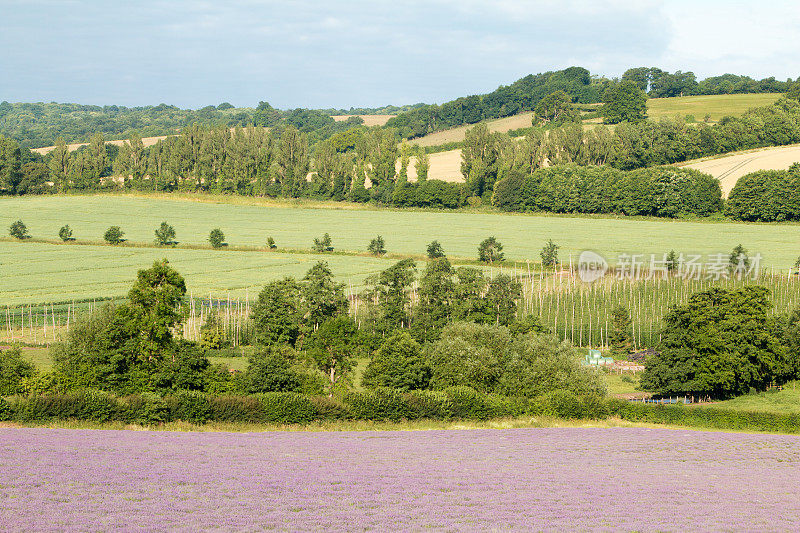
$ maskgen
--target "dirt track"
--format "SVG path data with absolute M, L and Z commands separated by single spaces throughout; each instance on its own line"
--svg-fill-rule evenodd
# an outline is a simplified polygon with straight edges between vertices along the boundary
M 747 174 L 760 170 L 784 170 L 796 162 L 800 162 L 800 145 L 791 145 L 736 153 L 718 158 L 685 163 L 680 166 L 695 169 L 709 174 L 720 180 L 723 195 L 727 197 L 739 178 Z

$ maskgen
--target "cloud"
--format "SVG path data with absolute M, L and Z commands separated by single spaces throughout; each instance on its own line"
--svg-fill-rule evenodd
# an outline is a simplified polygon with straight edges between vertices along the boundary
M 791 17 L 773 10 L 755 15 L 743 4 L 721 13 L 721 5 L 683 0 L 542 0 L 529 2 L 506 0 L 410 0 L 403 2 L 380 0 L 339 2 L 230 0 L 225 2 L 167 1 L 145 0 L 127 3 L 16 1 L 0 0 L 0 44 L 6 52 L 0 58 L 0 78 L 0 99 L 77 101 L 86 103 L 136 105 L 164 102 L 191 108 L 224 101 L 251 106 L 264 99 L 279 107 L 345 107 L 444 101 L 461 95 L 486 92 L 530 73 L 581 65 L 598 74 L 619 75 L 628 67 L 644 65 L 704 72 L 723 64 L 744 73 L 784 70 L 772 61 L 786 61 L 796 43 L 797 9 L 787 2 L 784 7 Z M 740 38 L 746 21 L 756 21 L 763 28 L 749 28 L 760 42 Z M 719 24 L 738 28 L 733 36 Z

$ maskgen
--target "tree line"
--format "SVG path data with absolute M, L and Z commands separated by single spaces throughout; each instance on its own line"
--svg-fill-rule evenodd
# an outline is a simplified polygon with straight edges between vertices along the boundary
M 219 325 L 212 314 L 202 326 L 200 343 L 187 342 L 175 335 L 185 316 L 186 281 L 165 260 L 139 272 L 124 304 L 102 308 L 74 324 L 63 343 L 53 346 L 55 372 L 37 376 L 19 363 L 0 384 L 17 390 L 0 390 L 0 396 L 26 390 L 40 393 L 98 389 L 122 395 L 148 393 L 166 394 L 189 390 L 217 394 L 254 394 L 270 392 L 293 392 L 334 395 L 353 390 L 353 369 L 357 358 L 369 359 L 362 383 L 369 389 L 391 388 L 400 391 L 439 390 L 467 387 L 480 393 L 532 397 L 560 389 L 576 394 L 603 394 L 604 386 L 596 373 L 580 365 L 572 347 L 548 334 L 535 318 L 518 316 L 519 283 L 504 275 L 487 279 L 480 270 L 464 267 L 454 269 L 444 257 L 431 261 L 418 280 L 413 260 L 402 260 L 370 279 L 359 300 L 357 313 L 325 262 L 316 263 L 301 280 L 288 278 L 266 284 L 252 310 L 254 348 L 247 371 L 236 375 L 210 364 L 204 352 L 218 341 Z M 1 357 L 0 365 L 15 363 L 12 358 Z

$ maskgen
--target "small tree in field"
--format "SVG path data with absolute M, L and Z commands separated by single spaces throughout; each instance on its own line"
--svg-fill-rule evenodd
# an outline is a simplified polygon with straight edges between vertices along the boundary
M 267 242 L 268 248 L 271 250 L 273 250 L 277 248 L 274 238 L 271 235 L 269 238 L 268 236 Z
M 677 254 L 674 250 L 670 250 L 670 251 L 666 256 L 666 267 L 669 273 L 673 273 L 678 270 L 679 262 L 679 258 Z
M 161 223 L 159 228 L 155 230 L 155 243 L 161 246 L 172 245 L 176 245 L 175 239 L 176 233 L 174 227 L 170 225 L 165 221 Z
M 314 241 L 313 250 L 319 252 L 328 252 L 333 251 L 332 240 L 329 234 L 325 233 L 321 239 L 315 237 Z
M 750 267 L 750 260 L 747 251 L 742 244 L 739 244 L 733 248 L 729 257 L 729 270 L 732 272 L 743 276 Z
M 378 235 L 377 237 L 371 240 L 369 244 L 367 249 L 369 253 L 373 255 L 380 256 L 386 254 L 385 242 L 382 236 Z
M 433 240 L 427 247 L 427 255 L 430 260 L 441 258 L 446 256 L 443 248 L 439 241 Z
M 9 233 L 11 236 L 20 240 L 23 240 L 31 238 L 28 232 L 27 226 L 20 220 L 18 220 L 11 224 L 9 229 Z
M 58 234 L 60 239 L 65 242 L 76 240 L 72 237 L 73 233 L 69 225 L 65 225 L 60 229 Z
M 496 262 L 505 260 L 504 259 L 503 247 L 501 243 L 497 241 L 495 237 L 491 236 L 481 242 L 478 249 L 479 256 L 479 260 L 490 264 Z
M 224 234 L 221 229 L 215 228 L 210 232 L 208 240 L 211 245 L 214 249 L 218 249 L 223 247 L 227 245 L 225 242 L 225 238 Z
M 119 226 L 110 226 L 106 231 L 104 235 L 104 239 L 108 244 L 115 245 L 119 244 L 124 241 L 123 237 L 124 233 Z
M 540 253 L 541 258 L 543 266 L 547 267 L 551 267 L 555 266 L 558 262 L 558 252 L 559 246 L 552 241 L 553 240 L 548 240 L 547 244 L 543 247 Z

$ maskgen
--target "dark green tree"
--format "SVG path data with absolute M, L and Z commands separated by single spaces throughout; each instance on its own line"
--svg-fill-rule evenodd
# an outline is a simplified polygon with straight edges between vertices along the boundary
M 61 227 L 58 234 L 60 239 L 65 242 L 76 240 L 73 237 L 73 232 L 69 225 L 66 225 Z
M 403 391 L 427 389 L 430 379 L 431 370 L 426 359 L 422 354 L 422 347 L 406 332 L 399 332 L 386 339 L 375 353 L 371 361 L 365 370 L 362 380 L 363 385 L 370 388 L 385 387 Z
M 267 240 L 267 245 L 270 250 L 273 250 L 277 248 L 277 246 L 273 237 L 271 235 Z
M 119 244 L 124 241 L 124 233 L 119 226 L 110 226 L 106 231 L 103 237 L 105 241 L 109 244 L 114 245 Z
M 729 257 L 729 270 L 734 273 L 740 276 L 744 276 L 750 267 L 751 263 L 747 251 L 742 244 L 739 244 L 733 248 Z
M 647 96 L 637 83 L 633 81 L 624 81 L 619 84 L 608 89 L 603 96 L 603 100 L 604 104 L 601 109 L 601 113 L 606 124 L 617 124 L 621 122 L 638 122 L 646 119 L 647 107 Z
M 407 327 L 410 322 L 409 308 L 411 303 L 410 290 L 415 279 L 416 267 L 414 260 L 409 258 L 400 261 L 380 273 L 377 277 L 366 280 L 372 286 L 367 292 L 367 298 L 371 301 L 376 301 L 379 313 L 378 320 L 378 327 L 386 332 L 398 328 Z
M 268 283 L 260 293 L 253 307 L 252 318 L 254 323 L 255 337 L 258 343 L 265 345 L 284 344 L 294 345 L 299 336 L 303 316 L 302 307 L 301 286 L 292 278 Z
M 23 240 L 30 239 L 31 237 L 28 231 L 27 227 L 22 220 L 18 220 L 11 224 L 9 231 L 9 235 L 19 240 Z
M 575 122 L 578 118 L 578 114 L 572 105 L 572 99 L 563 91 L 557 91 L 548 95 L 541 99 L 534 109 L 533 125 L 546 124 L 559 125 L 568 122 Z
M 612 321 L 612 330 L 609 336 L 609 342 L 611 349 L 611 353 L 613 357 L 625 359 L 633 352 L 633 341 L 631 333 L 631 318 L 628 309 L 623 306 L 619 305 L 613 308 L 611 313 Z
M 326 232 L 321 238 L 314 238 L 313 250 L 321 253 L 333 251 L 334 249 L 330 235 Z
M 242 378 L 245 391 L 249 394 L 256 394 L 270 392 L 288 392 L 297 390 L 300 386 L 300 380 L 297 374 L 291 367 L 292 362 L 287 355 L 286 350 L 269 348 L 258 351 L 249 358 L 249 365 Z
M 225 238 L 224 234 L 220 228 L 216 228 L 211 231 L 209 235 L 208 240 L 213 249 L 218 249 L 228 245 L 225 242 Z
M 559 246 L 552 241 L 553 240 L 548 240 L 547 244 L 543 247 L 540 253 L 541 260 L 544 267 L 553 267 L 558 264 L 558 252 Z
M 324 321 L 320 326 L 311 336 L 308 343 L 308 351 L 316 363 L 318 368 L 328 377 L 330 389 L 329 395 L 333 395 L 333 390 L 340 378 L 352 369 L 355 359 L 361 354 L 361 335 L 354 320 L 345 314 Z
M 323 322 L 327 319 L 346 314 L 349 306 L 347 298 L 344 292 L 344 284 L 335 282 L 332 272 L 326 262 L 320 260 L 306 274 L 301 283 L 302 313 L 302 323 L 308 330 L 313 331 Z
M 380 256 L 386 254 L 385 242 L 382 236 L 378 235 L 377 237 L 371 240 L 367 248 L 369 253 L 376 256 Z
M 36 373 L 34 366 L 23 359 L 19 348 L 14 348 L 4 351 L 0 350 L 0 397 L 6 396 L 10 396 L 24 392 L 24 381 L 34 376 Z
M 150 269 L 138 270 L 137 279 L 128 293 L 128 301 L 125 307 L 127 317 L 136 328 L 139 352 L 142 356 L 152 359 L 161 357 L 173 341 L 173 331 L 181 324 L 183 316 L 179 308 L 187 291 L 184 279 L 179 273 L 169 266 L 169 262 L 165 259 L 161 261 L 156 261 Z
M 504 259 L 503 246 L 494 236 L 490 236 L 481 242 L 478 249 L 478 257 L 479 261 L 491 264 L 505 260 Z
M 436 259 L 440 258 L 445 257 L 445 253 L 443 248 L 437 239 L 428 244 L 426 251 L 429 259 Z
M 174 227 L 170 225 L 165 221 L 161 223 L 159 228 L 155 230 L 155 244 L 162 246 L 174 245 L 176 244 L 175 240 L 176 234 Z
M 414 324 L 416 337 L 421 340 L 431 340 L 438 337 L 438 331 L 451 321 L 453 314 L 456 295 L 456 286 L 454 280 L 455 271 L 446 257 L 439 257 L 429 261 L 420 279 L 418 294 L 419 298 L 417 309 L 417 319 Z
M 18 187 L 23 178 L 21 151 L 17 141 L 11 138 L 0 135 L 0 190 L 4 190 L 13 195 L 17 193 Z
M 725 398 L 746 393 L 751 389 L 764 390 L 772 383 L 780 384 L 795 377 L 797 353 L 791 353 L 783 343 L 780 320 L 772 315 L 768 289 L 758 286 L 748 286 L 736 289 L 715 288 L 693 294 L 687 303 L 673 308 L 664 319 L 661 343 L 656 354 L 648 358 L 641 382 L 641 388 L 661 395 L 678 394 L 708 395 L 714 398 Z
M 522 288 L 520 282 L 504 274 L 502 274 L 489 281 L 485 297 L 485 314 L 482 322 L 487 323 L 492 323 L 503 326 L 508 326 L 515 320 L 517 312 L 517 305 L 522 296 Z

